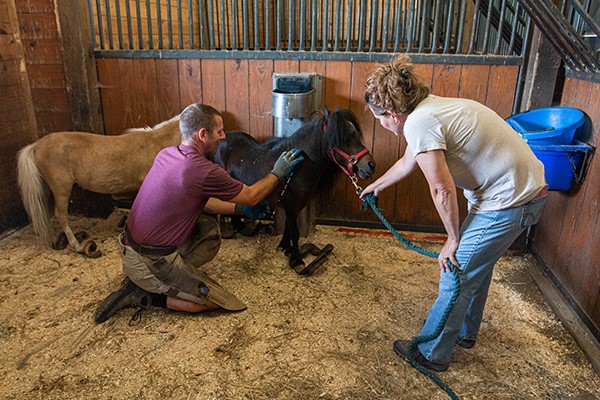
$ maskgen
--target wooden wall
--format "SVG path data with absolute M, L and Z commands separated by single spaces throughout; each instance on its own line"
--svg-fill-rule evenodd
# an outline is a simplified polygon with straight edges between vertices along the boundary
M 24 56 L 24 44 L 21 37 L 15 4 L 14 0 L 0 0 L 0 92 L 2 96 L 0 103 L 0 147 L 2 156 L 0 160 L 0 176 L 2 176 L 2 191 L 0 191 L 0 230 L 26 223 L 27 219 L 25 212 L 22 208 L 16 182 L 15 165 L 15 157 L 17 152 L 25 143 L 33 141 L 37 138 L 37 130 L 30 87 L 26 71 Z
M 531 249 L 541 261 L 555 282 L 575 304 L 587 325 L 592 329 L 595 336 L 600 338 L 600 244 L 600 208 L 598 204 L 600 197 L 600 160 L 596 153 L 589 160 L 582 185 L 574 184 L 569 192 L 551 192 L 540 221 L 533 231 Z M 577 137 L 598 149 L 600 134 L 600 84 L 576 79 L 566 78 L 561 105 L 578 108 L 586 113 L 586 123 Z
M 223 113 L 226 130 L 242 129 L 262 141 L 273 136 L 273 119 L 271 115 L 271 102 L 272 72 L 315 72 L 323 75 L 323 105 L 333 109 L 339 106 L 353 110 L 359 118 L 364 136 L 364 141 L 378 163 L 376 177 L 380 175 L 398 159 L 407 145 L 376 123 L 363 101 L 364 83 L 368 74 L 378 64 L 369 62 L 207 59 L 129 59 L 106 58 L 97 60 L 105 131 L 109 134 L 118 134 L 127 128 L 156 124 L 175 115 L 192 102 L 202 102 L 212 105 Z M 518 73 L 518 66 L 480 65 L 417 64 L 418 71 L 426 83 L 431 84 L 434 94 L 472 98 L 488 105 L 505 118 L 511 114 Z M 422 175 L 418 173 L 381 195 L 380 204 L 389 220 L 394 223 L 409 226 L 415 229 L 439 230 L 442 226 Z M 374 214 L 360 211 L 360 202 L 346 176 L 339 180 L 331 197 L 321 203 L 317 217 L 342 223 L 379 221 Z M 462 209 L 466 215 L 466 204 L 463 200 Z

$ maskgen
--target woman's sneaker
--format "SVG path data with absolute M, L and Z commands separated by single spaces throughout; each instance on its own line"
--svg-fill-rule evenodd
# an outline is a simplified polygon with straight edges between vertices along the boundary
M 129 278 L 125 278 L 121 286 L 121 288 L 107 296 L 100 304 L 96 312 L 95 319 L 96 323 L 101 323 L 107 320 L 116 313 L 121 310 L 127 308 L 134 308 L 149 309 L 152 303 L 151 293 L 144 290 L 133 283 Z

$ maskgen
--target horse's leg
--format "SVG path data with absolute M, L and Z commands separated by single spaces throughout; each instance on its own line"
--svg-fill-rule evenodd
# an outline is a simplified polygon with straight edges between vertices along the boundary
M 297 215 L 298 214 L 286 209 L 286 232 L 288 233 L 289 241 L 290 246 L 288 250 L 289 264 L 297 273 L 302 274 L 305 264 L 300 253 L 298 244 L 300 235 L 297 222 Z
M 83 245 L 78 241 L 70 227 L 68 223 L 68 204 L 70 192 L 66 195 L 64 191 L 62 192 L 54 192 L 55 202 L 55 217 L 58 224 L 66 236 L 70 247 L 77 252 L 83 252 Z

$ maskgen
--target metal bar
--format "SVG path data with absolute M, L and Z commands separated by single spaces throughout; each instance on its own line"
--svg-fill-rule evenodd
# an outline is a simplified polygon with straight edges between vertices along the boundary
M 216 49 L 215 48 L 214 25 L 214 7 L 213 0 L 208 0 L 209 5 L 208 16 L 208 22 L 209 44 L 209 48 L 212 50 Z
M 520 108 L 521 101 L 523 88 L 525 83 L 524 77 L 526 72 L 526 66 L 523 62 L 519 68 L 516 91 L 515 92 L 515 98 L 513 102 L 513 108 L 512 113 L 514 114 L 518 112 Z M 526 25 L 525 32 L 524 47 L 523 45 L 524 50 L 521 54 L 528 54 L 529 37 L 531 29 L 531 19 L 528 19 Z
M 243 22 L 243 35 L 244 33 L 243 46 L 244 50 L 248 50 L 249 48 L 249 31 L 250 33 L 249 27 L 250 29 L 249 22 L 249 17 L 248 2 L 247 0 L 243 0 L 242 4 L 243 8 L 242 12 Z M 238 21 L 233 21 L 236 22 Z
M 407 41 L 407 52 L 412 52 L 413 33 L 416 26 L 415 0 L 411 0 L 411 5 L 409 15 L 409 25 Z
M 425 44 L 426 40 L 425 36 L 427 32 L 427 20 L 429 16 L 429 9 L 428 11 L 429 0 L 425 0 L 423 4 L 422 10 L 421 21 L 421 29 L 420 36 L 419 51 L 420 53 L 424 52 Z
M 293 10 L 294 0 L 288 0 L 288 50 L 291 51 L 293 50 L 293 24 L 294 20 L 293 15 Z
M 336 3 L 336 10 L 335 14 L 336 18 L 335 25 L 335 33 L 333 51 L 339 51 L 339 44 L 340 34 L 342 34 L 340 27 L 342 14 L 341 5 L 341 0 L 337 0 Z
M 381 51 L 384 52 L 387 50 L 387 43 L 389 23 L 390 5 L 391 0 L 385 0 L 385 4 L 383 18 L 383 27 L 382 34 L 381 47 Z
M 376 34 L 377 30 L 377 23 L 378 9 L 379 1 L 372 1 L 371 4 L 371 19 L 369 39 L 369 52 L 373 52 L 376 44 L 377 38 Z
M 329 2 L 324 0 L 323 5 L 323 20 L 322 27 L 323 25 L 322 34 L 322 51 L 327 51 L 328 47 L 328 42 L 329 10 Z
M 259 4 L 257 0 L 254 0 L 253 4 L 254 20 L 254 49 L 259 51 L 260 47 L 259 26 L 260 21 L 259 18 Z
M 105 0 L 106 10 L 106 23 L 108 39 L 109 43 L 109 47 L 111 50 L 114 49 L 113 37 L 112 32 L 112 23 L 111 18 L 110 5 L 109 0 Z
M 497 31 L 497 37 L 496 42 L 493 53 L 497 55 L 499 53 L 501 40 L 502 38 L 503 27 L 505 16 L 506 4 L 506 0 L 502 0 L 502 6 L 501 4 L 500 14 Z
M 446 34 L 444 44 L 443 52 L 444 54 L 449 53 L 450 49 L 452 34 L 452 29 L 454 18 L 454 1 L 450 1 L 448 9 L 448 13 L 446 23 Z
M 192 4 L 192 0 L 188 0 L 188 15 L 189 33 L 190 39 L 189 43 L 189 47 L 190 49 L 194 49 L 195 48 L 194 37 L 195 37 L 194 32 L 193 9 Z
M 402 15 L 406 13 L 403 13 L 400 7 L 395 7 L 396 11 L 395 19 L 394 36 L 394 41 L 393 52 L 398 52 L 399 47 L 400 43 L 400 38 L 402 34 L 400 30 L 401 22 Z
M 156 1 L 156 5 L 157 25 L 158 45 L 158 49 L 163 49 L 162 25 L 161 8 L 160 4 L 160 0 L 154 0 Z
M 200 45 L 200 49 L 205 49 L 204 26 L 205 28 L 204 21 L 204 8 L 203 6 L 204 0 L 198 0 L 198 11 L 199 25 Z
M 146 0 L 146 14 L 147 18 L 148 34 L 148 46 L 149 50 L 154 48 L 153 41 L 152 28 L 151 9 L 150 4 L 150 0 Z
M 481 2 L 481 0 L 476 0 L 475 2 L 474 11 L 473 22 L 471 36 L 469 48 L 467 52 L 467 54 L 474 54 L 475 39 L 478 29 L 480 11 L 479 10 Z
M 267 1 L 265 5 L 265 50 L 271 50 L 270 39 L 270 1 Z
M 484 32 L 483 46 L 482 50 L 482 54 L 487 54 L 488 52 L 488 45 L 491 26 L 492 15 L 493 7 L 493 0 L 487 0 L 488 2 L 488 8 L 486 18 L 486 22 Z
M 138 39 L 138 46 L 140 50 L 144 48 L 144 45 L 142 28 L 141 13 L 140 0 L 136 0 L 136 15 L 137 19 Z
M 353 15 L 352 10 L 353 1 L 352 0 L 348 0 L 347 20 L 346 45 L 345 51 L 348 52 L 350 51 L 352 39 L 353 26 L 352 21 L 353 21 L 352 16 Z
M 359 9 L 358 14 L 359 12 L 359 21 L 358 34 L 357 51 L 362 51 L 365 25 L 364 21 L 365 15 L 365 0 L 361 0 L 360 2 Z
M 96 50 L 97 44 L 96 38 L 95 35 L 95 26 L 93 14 L 93 5 L 92 0 L 87 0 L 88 4 L 88 15 L 90 26 L 90 33 L 92 41 L 92 49 Z
M 600 38 L 600 26 L 586 10 L 577 0 L 569 0 L 573 8 L 578 12 L 581 17 L 593 31 Z M 580 27 L 578 31 L 581 32 L 583 27 Z
M 276 22 L 276 50 L 281 50 L 281 16 L 281 4 L 283 0 L 275 0 L 277 1 Z
M 466 2 L 461 2 L 461 6 L 459 20 L 457 28 L 456 41 L 456 54 L 461 54 L 462 50 L 462 46 L 464 31 L 465 22 L 466 14 Z
M 439 36 L 440 24 L 440 20 L 441 0 L 436 0 L 435 5 L 435 10 L 432 10 L 432 14 L 434 15 L 434 22 L 432 39 L 431 46 L 431 53 L 437 53 L 437 45 Z
M 227 48 L 226 36 L 227 36 L 226 26 L 225 21 L 226 23 L 225 12 L 225 0 L 221 0 L 220 16 L 221 32 L 221 50 L 226 50 Z
M 312 0 L 311 5 L 311 44 L 310 51 L 316 51 L 317 37 L 317 15 L 316 8 L 317 10 L 316 0 Z
M 182 13 L 181 0 L 177 0 L 178 23 L 179 48 L 182 49 L 184 48 L 183 31 L 183 22 Z M 160 42 L 162 42 L 162 36 L 161 34 Z
M 304 50 L 305 33 L 306 25 L 306 0 L 301 0 L 300 5 L 300 19 L 299 40 L 299 50 Z
M 237 44 L 237 37 L 238 39 L 237 31 L 237 0 L 231 0 L 231 14 L 232 38 L 231 42 L 232 46 L 232 49 L 237 49 L 238 45 Z M 222 21 L 223 24 L 225 24 L 225 21 Z
M 128 44 L 129 49 L 133 49 L 133 36 L 131 18 L 132 20 L 130 2 L 128 1 L 127 0 L 125 4 L 126 8 L 126 18 L 127 22 L 128 40 Z
M 168 41 L 168 47 L 169 49 L 173 49 L 173 36 L 172 17 L 171 4 L 171 0 L 166 0 L 167 10 L 167 19 Z M 191 12 L 188 14 L 191 15 Z
M 117 23 L 117 29 L 118 37 L 119 49 L 123 49 L 123 44 L 121 19 L 120 6 L 120 1 L 116 0 L 118 1 L 115 1 L 115 7 Z
M 344 61 L 387 62 L 394 56 L 388 53 L 350 52 L 290 52 L 286 50 L 278 51 L 242 51 L 233 52 L 216 50 L 100 50 L 93 53 L 98 58 L 135 58 L 196 59 L 253 59 L 276 60 L 303 60 L 326 61 Z M 521 65 L 523 58 L 518 56 L 470 55 L 448 55 L 424 53 L 425 54 L 412 54 L 411 58 L 414 63 L 449 64 L 507 65 Z
M 514 50 L 514 48 L 516 33 L 518 22 L 518 17 L 520 10 L 520 3 L 518 2 L 517 1 L 514 13 L 514 19 L 512 23 L 511 36 L 507 51 L 507 54 L 511 54 Z M 524 53 L 522 52 L 522 54 L 526 54 Z

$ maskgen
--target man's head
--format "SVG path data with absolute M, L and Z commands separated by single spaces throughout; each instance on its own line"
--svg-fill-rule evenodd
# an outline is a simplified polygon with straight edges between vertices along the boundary
M 382 65 L 372 72 L 367 79 L 366 84 L 365 100 L 375 116 L 381 116 L 387 113 L 402 114 L 410 114 L 419 103 L 428 96 L 430 92 L 430 88 L 422 83 L 419 78 L 414 72 L 414 69 L 407 56 L 401 55 L 393 58 L 388 64 Z
M 182 142 L 188 144 L 194 142 L 199 144 L 207 155 L 213 155 L 220 141 L 225 138 L 225 134 L 223 130 L 223 122 L 222 117 L 218 111 L 212 107 L 207 105 L 197 103 L 193 103 L 184 109 L 180 116 L 179 125 L 182 136 Z

